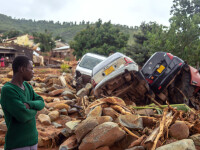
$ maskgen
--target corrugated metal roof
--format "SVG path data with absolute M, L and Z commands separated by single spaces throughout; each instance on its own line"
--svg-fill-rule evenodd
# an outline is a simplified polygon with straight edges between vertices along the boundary
M 54 49 L 52 50 L 60 50 L 69 49 L 71 47 L 69 46 L 65 46 L 61 47 Z

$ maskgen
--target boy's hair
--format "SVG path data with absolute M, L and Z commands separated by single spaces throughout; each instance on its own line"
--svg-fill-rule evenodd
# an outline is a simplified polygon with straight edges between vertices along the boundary
M 12 68 L 14 73 L 17 73 L 19 68 L 22 67 L 27 67 L 27 66 L 30 62 L 28 61 L 32 61 L 27 57 L 25 56 L 17 56 L 14 60 L 12 64 Z

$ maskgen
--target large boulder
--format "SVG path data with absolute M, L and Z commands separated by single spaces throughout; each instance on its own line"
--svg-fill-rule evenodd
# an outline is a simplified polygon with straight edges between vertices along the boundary
M 59 150 L 64 150 L 75 149 L 73 148 L 77 147 L 76 137 L 77 136 L 73 135 L 70 137 L 60 145 Z
M 93 150 L 103 146 L 110 146 L 114 144 L 116 142 L 122 139 L 125 135 L 125 131 L 122 130 L 118 125 L 118 124 L 111 122 L 106 122 L 97 126 L 89 133 L 83 139 L 79 147 L 79 150 Z
M 187 138 L 189 135 L 189 129 L 187 125 L 182 121 L 179 121 L 175 123 L 169 128 L 169 132 L 170 136 L 174 137 L 174 138 L 179 140 Z
M 112 120 L 113 119 L 109 116 L 102 116 L 98 117 L 89 117 L 81 122 L 77 127 L 75 131 L 76 137 L 79 143 L 91 130 L 92 130 L 98 125 L 103 123 L 106 122 L 111 122 Z
M 200 134 L 196 134 L 189 137 L 189 138 L 193 140 L 195 145 L 196 146 L 200 146 Z
M 70 121 L 65 124 L 67 132 L 69 133 L 73 133 L 78 125 L 81 121 L 82 120 L 76 120 L 74 121 Z
M 189 139 L 185 139 L 178 141 L 162 146 L 157 148 L 156 150 L 196 150 L 193 140 Z
M 100 104 L 99 106 L 97 106 L 92 110 L 91 110 L 87 116 L 88 117 L 97 117 L 102 115 L 102 108 Z
M 117 122 L 118 122 L 124 126 L 128 128 L 135 129 L 143 129 L 143 122 L 142 118 L 138 115 L 130 114 L 126 114 L 128 115 L 120 115 L 116 121 Z

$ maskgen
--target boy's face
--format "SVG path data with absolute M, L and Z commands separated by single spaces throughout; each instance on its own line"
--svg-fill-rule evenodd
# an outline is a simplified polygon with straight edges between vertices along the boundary
M 33 67 L 33 62 L 31 61 L 29 61 L 29 63 L 26 68 L 25 66 L 23 69 L 23 78 L 25 81 L 29 81 L 33 78 L 34 74 Z

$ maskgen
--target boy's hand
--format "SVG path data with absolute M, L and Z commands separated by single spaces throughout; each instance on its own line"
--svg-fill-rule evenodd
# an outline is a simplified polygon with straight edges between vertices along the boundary
M 28 110 L 29 108 L 30 110 L 30 108 L 29 104 L 25 103 L 24 104 Z

